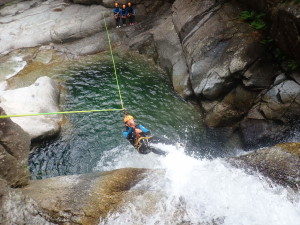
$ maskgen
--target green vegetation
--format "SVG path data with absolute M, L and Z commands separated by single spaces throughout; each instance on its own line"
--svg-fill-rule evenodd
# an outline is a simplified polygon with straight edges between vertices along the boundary
M 291 71 L 292 71 L 296 70 L 299 66 L 299 65 L 296 60 L 289 60 L 287 66 Z
M 240 15 L 240 18 L 246 22 L 250 24 L 251 27 L 257 30 L 260 30 L 265 28 L 266 26 L 266 22 L 264 20 L 265 14 L 263 13 L 257 13 L 253 11 L 242 11 Z

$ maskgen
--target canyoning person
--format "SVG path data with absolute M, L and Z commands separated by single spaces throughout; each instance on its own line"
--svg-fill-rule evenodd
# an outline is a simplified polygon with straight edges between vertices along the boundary
M 128 14 L 127 12 L 127 8 L 125 4 L 122 5 L 121 14 L 122 22 L 123 26 L 126 26 L 126 22 Z
M 128 2 L 127 12 L 128 20 L 129 18 L 129 23 L 130 25 L 134 25 L 135 21 L 135 13 L 133 8 L 131 2 Z
M 114 16 L 114 18 L 116 22 L 116 28 L 122 27 L 120 25 L 120 24 L 121 8 L 120 10 L 119 5 L 116 1 L 114 5 L 115 6 L 113 10 Z
M 150 136 L 150 131 L 143 126 L 139 124 L 135 124 L 134 117 L 130 115 L 126 115 L 124 118 L 124 122 L 126 127 L 126 131 L 123 132 L 124 137 L 136 148 L 139 153 L 143 154 L 147 154 L 151 152 L 155 153 L 156 154 L 165 156 L 167 153 L 150 145 L 152 144 L 150 143 L 160 143 L 165 142 L 163 143 L 170 142 L 166 140 L 161 138 Z

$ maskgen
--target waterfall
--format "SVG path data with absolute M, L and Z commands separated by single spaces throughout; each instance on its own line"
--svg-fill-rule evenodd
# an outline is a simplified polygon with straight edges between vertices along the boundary
M 198 159 L 185 155 L 183 149 L 172 146 L 159 146 L 163 149 L 170 152 L 166 157 L 157 156 L 153 154 L 145 155 L 140 155 L 132 149 L 114 149 L 113 151 L 116 157 L 109 165 L 102 165 L 106 160 L 102 159 L 94 170 L 105 169 L 110 170 L 125 167 L 144 167 L 156 169 L 162 169 L 166 172 L 159 176 L 150 176 L 131 189 L 134 190 L 147 190 L 146 192 L 136 196 L 133 201 L 128 202 L 122 206 L 121 210 L 112 214 L 104 221 L 100 221 L 100 224 L 201 224 L 248 225 L 264 225 L 268 224 L 277 225 L 300 225 L 300 196 L 289 189 L 276 185 L 259 174 L 253 175 L 246 174 L 243 170 L 234 168 L 222 159 L 218 158 L 212 160 L 206 159 Z

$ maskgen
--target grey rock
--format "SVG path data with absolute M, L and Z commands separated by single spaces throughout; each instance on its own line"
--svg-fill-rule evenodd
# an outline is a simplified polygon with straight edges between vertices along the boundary
M 284 124 L 276 122 L 278 121 L 272 120 L 267 120 L 262 116 L 263 119 L 258 119 L 250 118 L 246 117 L 240 124 L 240 127 L 242 139 L 245 146 L 250 147 L 255 147 L 272 143 L 277 143 L 284 139 L 286 136 L 291 127 L 289 124 Z
M 250 37 L 255 35 L 248 25 L 241 23 L 234 22 L 236 17 L 241 11 L 238 6 L 233 3 L 228 3 L 213 1 L 188 2 L 183 0 L 177 0 L 173 6 L 173 21 L 182 43 L 188 66 L 189 66 L 191 83 L 194 93 L 201 98 L 215 100 L 221 97 L 232 89 L 237 77 L 259 58 L 262 51 L 261 47 L 258 43 L 259 39 Z
M 55 81 L 48 77 L 40 77 L 35 83 L 28 87 L 11 90 L 2 91 L 0 94 L 0 105 L 5 111 L 8 115 L 31 114 L 37 113 L 58 112 L 59 110 L 58 104 L 59 102 L 59 94 L 60 92 L 58 84 Z M 12 121 L 18 124 L 29 134 L 32 139 L 41 138 L 51 136 L 57 134 L 60 130 L 60 124 L 63 118 L 61 115 L 40 115 L 42 116 L 34 117 L 30 116 L 24 117 L 13 117 Z
M 102 6 L 92 6 L 74 5 L 66 3 L 62 0 L 52 0 L 45 2 L 40 2 L 33 7 L 21 13 L 7 17 L 1 17 L 0 20 L 1 26 L 0 41 L 0 54 L 4 54 L 15 49 L 27 47 L 32 47 L 52 43 L 64 43 L 88 37 L 104 30 L 103 19 L 103 15 L 107 16 L 112 14 L 111 12 Z M 24 4 L 31 4 L 28 2 L 24 2 Z M 109 20 L 113 20 L 112 16 Z
M 159 64 L 167 71 L 169 71 L 173 85 L 175 91 L 185 98 L 192 94 L 190 88 L 189 83 L 189 76 L 188 69 L 179 38 L 175 30 L 171 17 L 168 17 L 165 21 L 158 26 L 153 32 L 153 38 L 157 49 L 158 59 Z
M 300 72 L 294 72 L 289 75 L 295 82 L 297 82 L 300 86 Z
M 241 123 L 241 130 L 242 134 L 245 144 L 250 145 L 255 145 L 261 142 L 267 143 L 268 142 L 273 142 L 282 140 L 288 132 L 295 128 L 298 124 L 294 122 L 299 120 L 300 110 L 300 85 L 295 82 L 291 80 L 286 80 L 281 83 L 275 86 L 269 90 L 261 97 L 261 101 L 254 105 L 247 115 Z
M 51 225 L 54 223 L 49 222 L 47 216 L 40 207 L 37 206 L 36 202 L 29 198 L 23 195 L 19 189 L 13 189 L 8 187 L 6 182 L 0 178 L 0 220 L 2 225 L 12 225 L 10 224 L 19 225 L 29 224 L 34 225 Z
M 205 112 L 205 122 L 208 126 L 212 127 L 229 126 L 233 125 L 244 116 L 253 105 L 257 95 L 257 92 L 247 90 L 241 86 L 234 89 L 226 95 L 222 101 L 216 101 L 211 104 L 205 104 L 205 108 L 210 110 Z
M 275 75 L 274 65 L 273 65 L 265 60 L 257 60 L 243 75 L 244 79 L 243 80 L 243 84 L 247 87 L 257 89 L 263 89 L 269 87 L 273 82 Z
M 18 187 L 23 186 L 27 184 L 30 176 L 28 169 L 28 158 L 30 147 L 30 138 L 28 134 L 18 125 L 12 122 L 11 118 L 1 118 L 0 121 L 0 178 L 6 180 L 9 185 L 13 187 Z M 0 107 L 0 115 L 6 115 L 3 109 Z
M 275 79 L 275 80 L 273 84 L 276 85 L 280 84 L 281 83 L 286 80 L 287 80 L 287 76 L 283 73 L 279 74 Z

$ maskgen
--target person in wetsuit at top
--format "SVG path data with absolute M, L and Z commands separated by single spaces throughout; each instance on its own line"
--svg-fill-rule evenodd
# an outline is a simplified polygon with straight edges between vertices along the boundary
M 119 5 L 117 2 L 113 5 L 115 5 L 114 10 L 113 8 L 114 18 L 116 22 L 116 28 L 122 27 L 120 25 L 120 20 L 121 8 L 120 10 Z
M 127 12 L 127 8 L 125 4 L 122 5 L 121 14 L 122 22 L 123 26 L 126 26 L 126 22 L 128 14 Z
M 130 115 L 126 115 L 124 118 L 124 122 L 126 127 L 126 131 L 123 132 L 124 137 L 129 140 L 130 143 L 136 148 L 139 153 L 143 154 L 147 154 L 151 152 L 155 153 L 156 154 L 165 156 L 167 154 L 166 152 L 159 149 L 157 149 L 150 145 L 150 143 L 156 143 L 167 142 L 161 138 L 150 136 L 150 131 L 143 126 L 135 123 L 134 118 Z
M 129 18 L 129 23 L 130 25 L 134 25 L 135 21 L 135 13 L 133 8 L 131 2 L 128 2 L 127 12 L 128 20 Z

